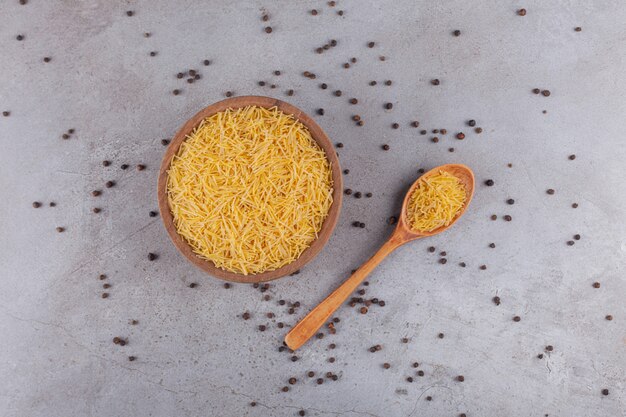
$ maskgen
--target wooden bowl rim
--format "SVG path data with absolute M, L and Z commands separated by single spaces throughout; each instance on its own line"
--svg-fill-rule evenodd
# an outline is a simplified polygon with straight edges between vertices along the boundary
M 269 281 L 289 275 L 297 271 L 317 256 L 329 239 L 338 221 L 342 203 L 343 190 L 342 173 L 337 154 L 331 141 L 321 127 L 306 113 L 293 105 L 278 99 L 262 96 L 239 96 L 214 103 L 201 110 L 188 120 L 178 131 L 167 148 L 162 160 L 158 178 L 157 191 L 158 203 L 162 221 L 168 234 L 174 245 L 192 264 L 213 276 L 227 281 L 245 283 L 255 283 Z M 228 108 L 241 108 L 250 105 L 254 105 L 267 108 L 276 107 L 285 113 L 292 115 L 309 129 L 312 137 L 324 150 L 331 166 L 333 183 L 333 203 L 318 235 L 311 245 L 293 262 L 273 271 L 268 271 L 258 274 L 244 275 L 217 268 L 211 261 L 205 260 L 196 255 L 189 244 L 177 233 L 167 197 L 167 173 L 172 159 L 187 136 L 203 119 Z

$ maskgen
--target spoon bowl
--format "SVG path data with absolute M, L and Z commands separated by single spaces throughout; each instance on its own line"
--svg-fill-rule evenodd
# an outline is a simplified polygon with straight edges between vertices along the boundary
M 411 186 L 405 195 L 403 202 L 401 211 L 394 234 L 401 234 L 406 243 L 413 240 L 438 234 L 443 232 L 450 228 L 465 212 L 473 196 L 475 180 L 472 170 L 464 164 L 445 164 L 432 169 L 420 176 Z M 409 200 L 415 189 L 421 181 L 439 173 L 441 171 L 445 171 L 458 178 L 465 189 L 466 198 L 465 202 L 450 224 L 438 228 L 428 232 L 415 231 L 410 228 L 407 213 Z
M 375 254 L 358 269 L 343 283 L 323 301 L 303 318 L 285 337 L 285 343 L 290 349 L 295 350 L 302 346 L 330 317 L 336 310 L 348 298 L 375 267 L 389 254 L 401 245 L 414 240 L 439 234 L 450 228 L 465 212 L 473 196 L 474 190 L 474 175 L 470 168 L 461 164 L 447 164 L 435 168 L 422 175 L 419 179 L 414 182 L 407 192 L 402 205 L 402 210 L 395 229 L 390 237 Z M 445 171 L 458 178 L 465 188 L 466 197 L 465 202 L 450 224 L 428 232 L 415 231 L 410 228 L 407 216 L 407 208 L 410 197 L 419 183 L 420 179 L 424 179 L 439 173 L 439 171 Z

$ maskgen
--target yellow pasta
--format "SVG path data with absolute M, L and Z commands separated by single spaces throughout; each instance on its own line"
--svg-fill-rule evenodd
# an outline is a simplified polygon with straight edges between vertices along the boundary
M 464 186 L 458 178 L 445 171 L 439 171 L 439 173 L 432 175 L 425 179 L 420 179 L 407 204 L 407 217 L 410 228 L 415 231 L 422 232 L 430 232 L 441 227 L 449 225 L 456 217 L 464 205 L 466 200 L 466 191 Z
M 275 107 L 269 109 L 256 106 L 225 110 L 207 118 L 185 139 L 174 158 L 168 171 L 167 191 L 169 204 L 177 231 L 190 245 L 199 257 L 212 261 L 218 268 L 246 275 L 277 269 L 296 260 L 315 240 L 330 209 L 333 189 L 331 168 L 325 153 L 311 136 L 307 128 L 293 117 L 282 112 Z

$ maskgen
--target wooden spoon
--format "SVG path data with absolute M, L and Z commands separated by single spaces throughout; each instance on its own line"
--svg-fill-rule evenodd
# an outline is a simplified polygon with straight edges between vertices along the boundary
M 408 242 L 440 233 L 448 229 L 460 218 L 467 208 L 472 198 L 474 191 L 474 175 L 469 167 L 459 164 L 447 164 L 435 168 L 424 174 L 421 178 L 427 178 L 443 170 L 457 177 L 465 187 L 466 193 L 466 202 L 456 217 L 448 226 L 444 226 L 429 232 L 417 232 L 410 229 L 406 213 L 409 197 L 418 183 L 419 179 L 412 184 L 403 201 L 401 214 L 396 227 L 391 236 L 373 256 L 367 261 L 349 278 L 308 314 L 285 336 L 285 343 L 290 349 L 295 350 L 302 346 L 310 338 L 314 335 L 317 331 L 330 317 L 335 311 L 356 289 L 368 275 L 387 255 L 400 246 Z

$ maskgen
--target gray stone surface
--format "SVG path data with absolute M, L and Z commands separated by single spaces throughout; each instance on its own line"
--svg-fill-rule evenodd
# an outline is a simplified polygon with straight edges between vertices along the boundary
M 0 1 L 0 111 L 11 111 L 9 118 L 0 116 L 0 195 L 0 416 L 295 416 L 301 408 L 310 416 L 624 416 L 626 406 L 625 207 L 626 4 L 618 0 L 594 1 L 356 1 L 339 0 L 334 9 L 322 1 L 73 1 Z M 156 177 L 165 139 L 197 110 L 224 97 L 226 90 L 241 94 L 263 94 L 288 100 L 310 113 L 323 106 L 327 114 L 316 119 L 335 141 L 345 143 L 340 155 L 348 188 L 374 193 L 373 198 L 346 199 L 337 230 L 321 255 L 298 275 L 271 283 L 270 302 L 248 284 L 227 289 L 186 262 L 169 241 L 159 219 L 147 215 L 156 208 Z M 446 234 L 402 247 L 371 275 L 366 296 L 386 300 L 386 307 L 372 306 L 366 316 L 346 306 L 338 312 L 337 333 L 311 342 L 297 352 L 298 362 L 277 350 L 285 333 L 275 323 L 294 324 L 382 243 L 392 230 L 385 220 L 398 211 L 403 193 L 421 169 L 449 162 L 467 163 L 475 170 L 478 183 L 475 199 L 463 220 Z M 424 129 L 447 128 L 437 145 L 408 124 L 418 119 Z M 335 372 L 340 379 L 318 386 L 304 372 Z M 174 75 L 191 67 L 200 70 L 203 78 L 191 86 Z M 303 304 L 293 316 L 276 303 L 281 299 Z M 102 300 L 100 274 L 107 274 L 110 297 Z M 268 10 L 273 33 L 263 33 L 262 10 Z M 313 50 L 334 38 L 339 45 L 319 55 Z M 464 122 L 473 118 L 485 131 L 477 136 Z M 280 392 L 292 375 L 299 380 L 287 393 Z M 534 87 L 551 90 L 551 97 L 531 94 Z M 126 347 L 112 344 L 114 336 L 129 338 Z M 366 125 L 358 128 L 349 118 L 360 114 Z M 447 265 L 438 264 L 438 251 L 447 251 Z M 276 90 L 256 85 L 260 79 L 277 85 Z M 351 227 L 354 219 L 367 223 L 365 230 Z M 583 237 L 572 246 L 565 244 L 577 232 Z M 349 70 L 341 65 L 352 57 L 359 59 Z M 77 130 L 67 141 L 60 136 L 71 127 Z M 318 75 L 315 81 L 301 76 L 306 69 Z M 254 316 L 247 322 L 238 317 L 247 309 Z M 374 343 L 384 346 L 377 354 L 367 352 Z M 147 261 L 148 251 L 160 254 L 156 262 Z M 464 142 L 453 138 L 459 130 L 467 133 Z M 108 179 L 118 182 L 111 190 L 103 187 Z M 89 194 L 95 188 L 104 190 L 98 199 Z M 515 13 L 520 6 L 529 11 L 523 18 Z M 426 375 L 415 376 L 414 361 Z M 345 92 L 340 99 L 331 94 L 336 88 Z M 134 170 L 137 163 L 148 165 L 144 172 Z M 395 103 L 392 111 L 382 109 L 387 101 Z M 490 177 L 494 187 L 482 185 Z

